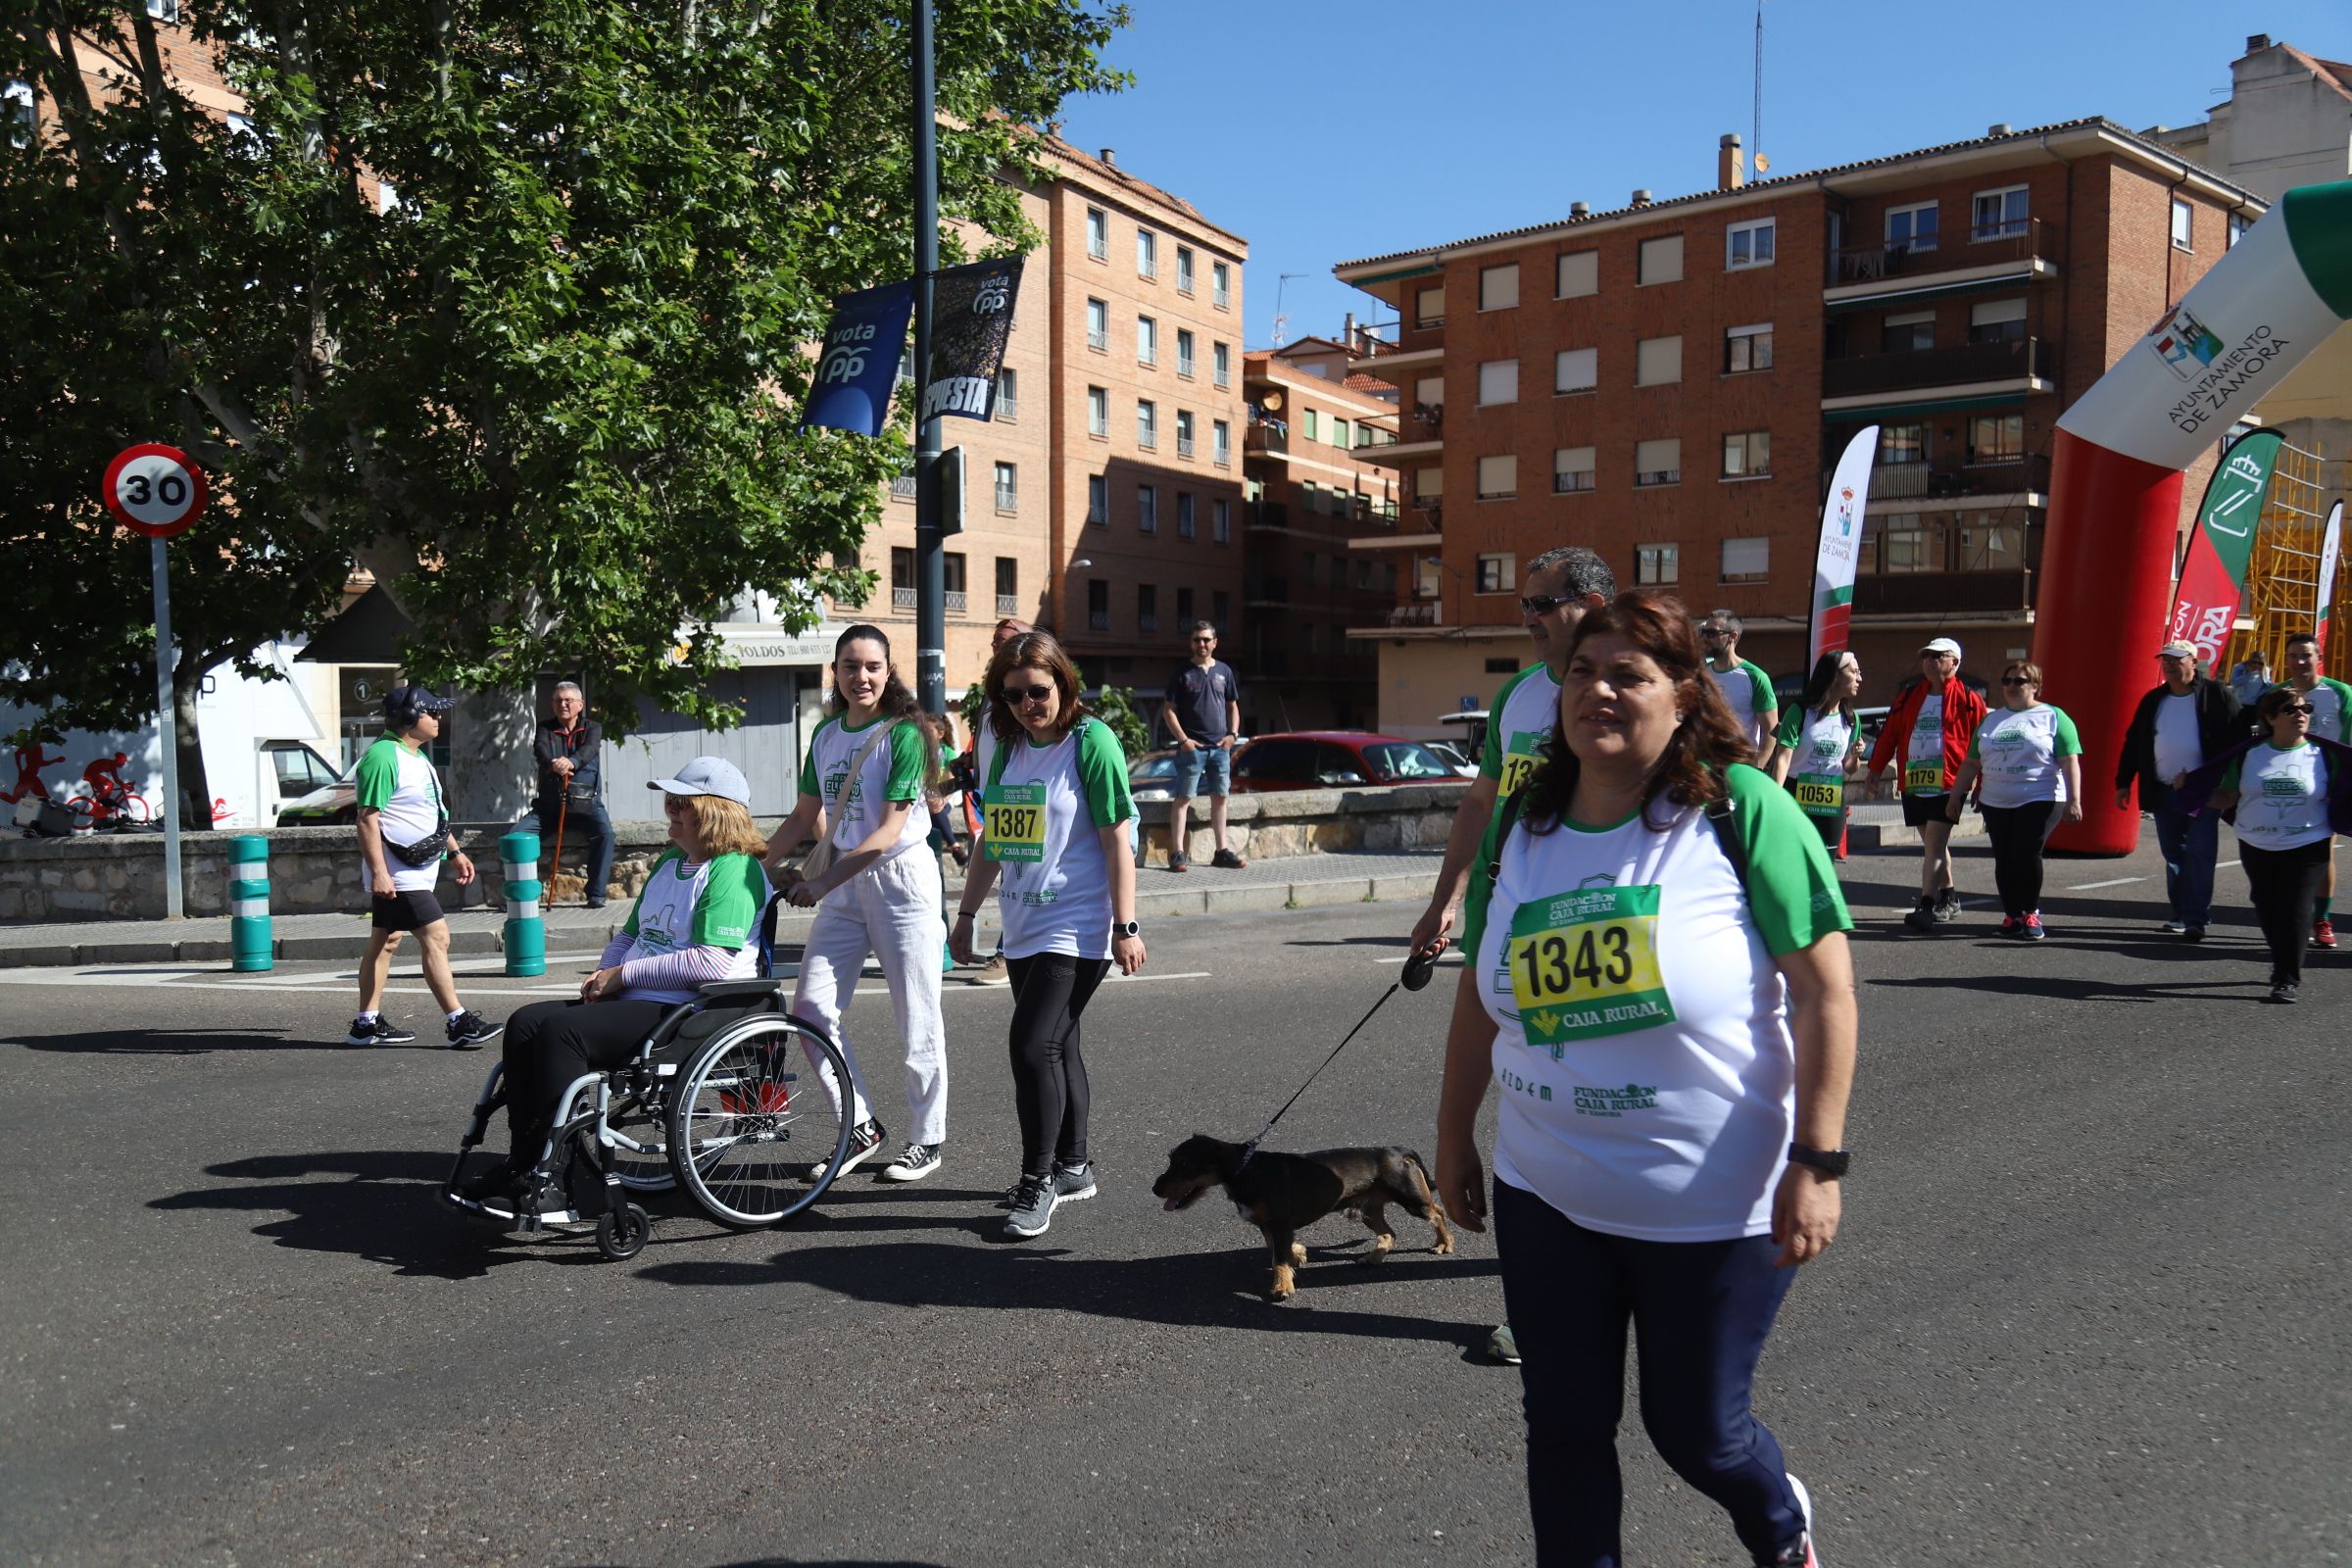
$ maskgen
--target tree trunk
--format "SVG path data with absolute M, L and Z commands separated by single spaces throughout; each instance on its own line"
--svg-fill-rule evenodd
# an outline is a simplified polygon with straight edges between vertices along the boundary
M 536 778 L 532 752 L 536 718 L 534 693 L 494 691 L 460 694 L 458 707 L 449 716 L 450 762 L 448 784 L 452 819 L 468 822 L 503 822 L 514 820 L 530 803 Z
M 202 753 L 197 705 L 204 672 L 198 669 L 193 680 L 181 680 L 175 672 L 172 699 L 177 776 L 180 799 L 180 824 L 183 832 L 205 832 L 213 829 L 212 794 Z M 182 657 L 182 666 L 191 662 Z

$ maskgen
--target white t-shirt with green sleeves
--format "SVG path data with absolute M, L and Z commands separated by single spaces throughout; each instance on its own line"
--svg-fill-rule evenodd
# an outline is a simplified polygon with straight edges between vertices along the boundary
M 1497 781 L 1497 805 L 1517 790 L 1542 758 L 1543 749 L 1557 725 L 1561 685 L 1541 661 L 1508 679 L 1492 706 L 1479 763 L 1480 775 Z
M 868 802 L 919 802 L 934 748 L 921 725 L 910 720 L 897 721 L 892 733 L 868 755 L 857 780 L 849 780 L 849 768 L 873 734 L 874 723 L 893 722 L 879 717 L 853 729 L 839 713 L 825 718 L 810 738 L 798 786 L 804 795 L 821 795 L 836 855 L 848 855 L 873 831 L 880 818 Z M 931 827 L 926 812 L 919 808 L 906 812 L 900 837 L 882 856 L 887 860 L 926 842 Z
M 1088 958 L 1110 958 L 1113 909 L 1108 862 L 1098 829 L 1124 823 L 1136 815 L 1123 747 L 1105 722 L 1086 717 L 1056 742 L 1042 746 L 1027 738 L 994 747 L 982 794 L 984 828 L 981 853 L 999 863 L 998 893 L 1004 954 L 1012 958 L 1054 952 Z
M 632 943 L 619 961 L 662 956 L 684 948 L 710 946 L 736 951 L 721 979 L 755 979 L 758 968 L 757 928 L 770 890 L 763 868 L 757 857 L 739 854 L 718 856 L 702 862 L 690 862 L 673 847 L 658 860 L 622 930 Z M 630 988 L 629 998 L 674 1004 L 696 1001 L 700 993 L 695 989 Z
M 1647 813 L 1600 827 L 1564 823 L 1543 834 L 1515 824 L 1484 920 L 1467 935 L 1480 999 L 1495 1029 L 1492 1060 L 1500 1095 L 1494 1175 L 1533 1192 L 1582 1226 L 1634 1239 L 1694 1243 L 1765 1234 L 1794 1119 L 1794 1056 L 1786 987 L 1774 960 L 1852 924 L 1818 831 L 1768 775 L 1740 763 L 1726 777 L 1750 871 L 1744 886 L 1703 811 L 1653 801 Z
M 2316 843 L 2330 836 L 2328 806 L 2329 763 L 2323 748 L 2306 741 L 2280 750 L 2267 741 L 2256 745 L 2225 770 L 2221 787 L 2240 792 L 2235 811 L 2235 830 L 2240 842 L 2267 851 L 2290 850 Z
M 1793 704 L 1783 712 L 1774 740 L 1792 754 L 1788 775 L 1788 789 L 1808 816 L 1835 818 L 1842 816 L 1845 768 L 1858 737 L 1857 725 L 1838 707 L 1821 713 Z
M 378 826 L 384 841 L 415 845 L 430 836 L 441 824 L 443 799 L 435 769 L 423 756 L 388 734 L 378 738 L 362 757 L 354 775 L 357 806 L 379 810 Z M 419 866 L 409 865 L 386 848 L 383 860 L 399 891 L 433 891 L 439 879 L 439 858 Z M 363 881 L 371 877 L 363 862 Z
M 1998 808 L 2019 807 L 2040 803 L 2063 803 L 2069 799 L 2062 758 L 2082 755 L 2080 739 L 2071 717 L 2054 706 L 2042 704 L 2024 710 L 1996 708 L 1981 722 L 1972 739 L 1968 756 L 1981 765 L 1980 804 Z
M 1778 706 L 1771 677 L 1759 667 L 1743 660 L 1738 660 L 1731 670 L 1718 671 L 1710 664 L 1706 666 L 1708 673 L 1725 697 L 1754 748 L 1760 752 L 1765 741 L 1772 737 L 1776 729 Z
M 2309 734 L 2316 738 L 2348 743 L 2347 730 L 2352 724 L 2352 686 L 2343 681 L 2324 676 L 2318 679 L 2310 691 L 2302 695 L 2313 707 Z

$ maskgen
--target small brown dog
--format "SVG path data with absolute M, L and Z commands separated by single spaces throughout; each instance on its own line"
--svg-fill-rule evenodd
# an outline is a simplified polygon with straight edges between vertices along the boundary
M 1446 1255 L 1454 1250 L 1454 1238 L 1433 1195 L 1426 1169 L 1417 1153 L 1400 1147 L 1337 1149 L 1291 1155 L 1195 1135 L 1172 1150 L 1168 1168 L 1152 1186 L 1167 1211 L 1183 1210 L 1211 1189 L 1222 1186 L 1243 1216 L 1262 1230 L 1273 1263 L 1272 1299 L 1285 1300 L 1295 1293 L 1294 1270 L 1305 1262 L 1305 1249 L 1295 1241 L 1295 1232 L 1329 1214 L 1343 1210 L 1356 1215 L 1375 1235 L 1373 1249 L 1360 1262 L 1379 1263 L 1396 1246 L 1384 1209 L 1392 1202 L 1432 1223 L 1437 1235 L 1434 1252 Z

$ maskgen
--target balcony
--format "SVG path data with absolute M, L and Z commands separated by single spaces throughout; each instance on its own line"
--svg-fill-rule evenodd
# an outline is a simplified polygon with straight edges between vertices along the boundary
M 2012 279 L 2033 280 L 2057 276 L 2059 262 L 2050 249 L 2056 233 L 2036 220 L 2005 226 L 2015 232 L 1987 231 L 1987 238 L 1974 238 L 1959 230 L 1925 250 L 1904 241 L 1843 248 L 1831 253 L 1823 298 L 1832 308 L 1903 296 L 1924 296 Z
M 915 476 L 911 474 L 894 476 L 890 481 L 889 490 L 892 499 L 911 502 L 916 499 L 917 483 Z
M 1195 438 L 1188 434 L 1180 434 L 1176 437 L 1176 448 L 1179 458 L 1192 458 L 1195 454 Z
M 1392 627 L 1423 625 L 1435 625 L 1439 623 L 1441 607 L 1436 601 L 1426 601 L 1393 607 L 1387 613 L 1387 624 Z
M 995 597 L 997 616 L 1017 616 L 1021 602 L 1017 593 L 999 592 Z
M 1245 452 L 1270 455 L 1287 455 L 1289 448 L 1287 424 L 1279 420 L 1261 419 L 1252 421 L 1247 426 L 1245 436 Z
M 892 595 L 892 607 L 894 611 L 913 612 L 917 607 L 918 590 L 910 586 L 904 587 L 894 586 L 891 591 Z
M 1245 586 L 1245 603 L 1253 608 L 1288 610 L 1294 608 L 1291 598 L 1289 578 L 1270 575 L 1254 579 Z
M 2022 614 L 2032 607 L 2034 572 L 2027 567 L 2014 567 L 2007 570 L 1980 572 L 1931 572 L 1866 575 L 1856 579 L 1853 607 L 1856 615 L 1886 614 Z
M 1017 511 L 1018 496 L 1017 487 L 1000 484 L 994 487 L 995 503 L 996 510 L 1001 513 L 1012 513 Z
M 946 613 L 962 614 L 967 612 L 968 602 L 966 589 L 948 589 L 943 591 L 944 607 Z
M 1278 528 L 1287 526 L 1289 518 L 1287 503 L 1249 503 L 1245 507 L 1245 525 L 1250 528 Z
M 1823 409 L 1834 410 L 1873 401 L 1924 401 L 1935 396 L 1956 392 L 1974 394 L 2007 391 L 2034 393 L 2055 390 L 2056 345 L 2046 340 L 2025 338 L 1830 360 L 1823 365 Z
M 1868 498 L 1873 514 L 1888 512 L 1967 511 L 1990 507 L 2047 507 L 2049 459 L 2037 453 L 2011 462 L 1963 466 L 1939 466 L 1931 463 L 1881 464 L 1873 469 Z M 1822 482 L 1826 485 L 1832 475 L 1825 472 Z

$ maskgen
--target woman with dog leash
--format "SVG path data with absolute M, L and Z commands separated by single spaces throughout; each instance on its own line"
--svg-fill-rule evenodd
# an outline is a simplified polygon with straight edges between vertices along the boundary
M 974 962 L 974 918 L 992 889 L 997 889 L 1014 1005 L 1009 1045 L 1023 1149 L 1023 1172 L 1008 1196 L 1007 1235 L 1024 1239 L 1044 1233 L 1057 1204 L 1093 1197 L 1097 1187 L 1088 1150 L 1089 1086 L 1080 1046 L 1082 1012 L 1114 963 L 1123 975 L 1138 972 L 1148 957 L 1135 915 L 1135 865 L 1128 830 L 1136 815 L 1123 747 L 1105 723 L 1085 714 L 1077 670 L 1055 638 L 1029 631 L 1001 645 L 985 677 L 989 702 L 984 723 L 995 737 L 981 780 L 985 829 L 951 931 L 954 954 L 961 962 Z
M 1809 1501 L 1749 1406 L 1754 1369 L 1796 1266 L 1822 1253 L 1838 1231 L 1844 1114 L 1855 1050 L 1856 1010 L 1845 933 L 1851 924 L 1820 837 L 1789 795 L 1744 761 L 1753 746 L 1707 674 L 1687 612 L 1671 597 L 1633 592 L 1589 614 L 1576 629 L 1553 737 L 1534 774 L 1490 830 L 1484 851 L 1496 878 L 1486 908 L 1473 911 L 1447 1047 L 1438 1125 L 1437 1194 L 1456 1223 L 1483 1231 L 1489 1200 L 1474 1125 L 1490 1083 L 1501 1085 L 1493 1200 L 1506 1309 L 1522 1352 L 1531 1505 L 1539 1563 L 1595 1568 L 1619 1563 L 1622 1494 L 1615 1446 L 1628 1321 L 1639 1337 L 1642 1418 L 1655 1446 L 1680 1475 L 1726 1509 L 1754 1563 L 1815 1566 Z
M 827 716 L 808 740 L 796 808 L 768 842 L 770 864 L 776 863 L 814 829 L 821 835 L 806 877 L 786 895 L 794 905 L 818 908 L 807 938 L 792 1011 L 815 1024 L 838 1045 L 851 1070 L 854 1133 L 839 1175 L 875 1154 L 885 1143 L 843 1017 L 869 951 L 879 958 L 906 1054 L 906 1080 L 913 1130 L 902 1155 L 880 1173 L 887 1182 L 915 1182 L 938 1170 L 945 1137 L 948 1083 L 940 995 L 942 892 L 938 864 L 922 850 L 930 830 L 920 798 L 936 774 L 936 747 L 914 697 L 893 666 L 888 639 L 879 628 L 859 622 L 838 638 Z

